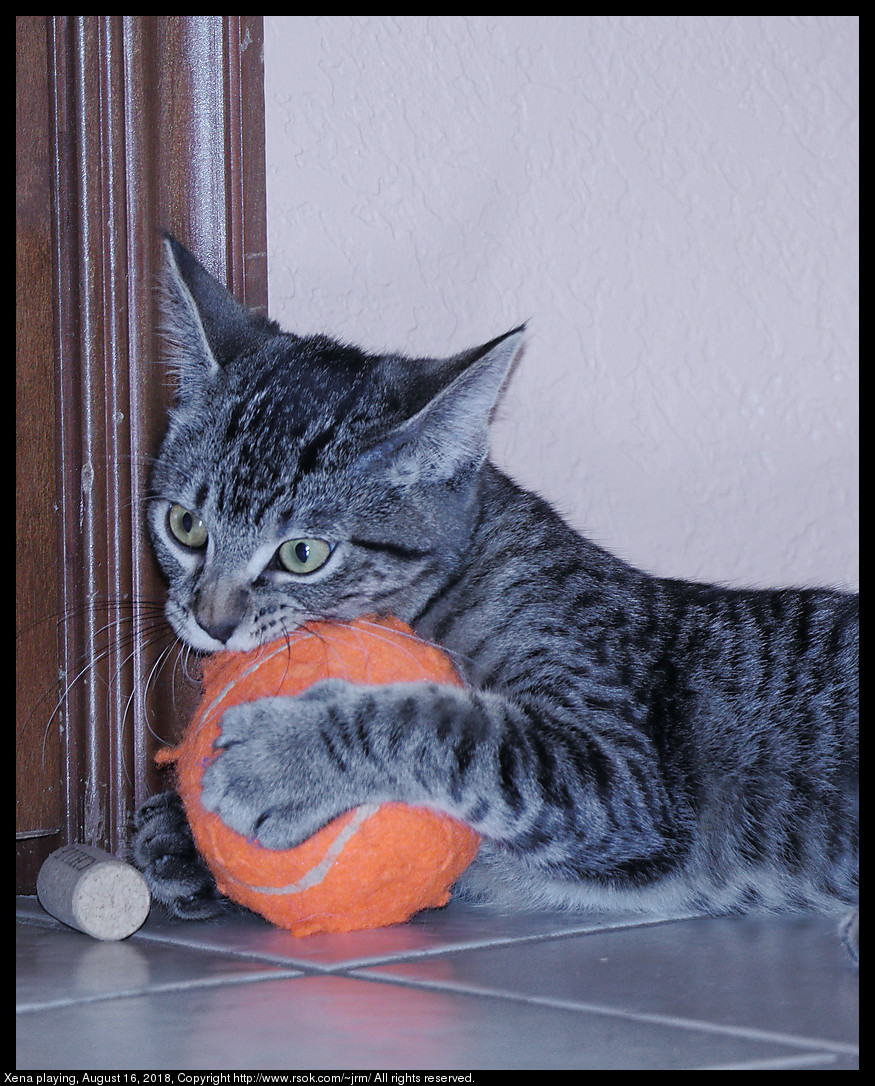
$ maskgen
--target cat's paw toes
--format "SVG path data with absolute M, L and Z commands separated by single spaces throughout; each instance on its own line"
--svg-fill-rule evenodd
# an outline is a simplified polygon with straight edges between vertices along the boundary
M 132 820 L 131 861 L 144 874 L 152 896 L 174 916 L 183 919 L 208 919 L 235 908 L 218 891 L 212 874 L 196 849 L 181 800 L 175 793 L 168 792 L 151 797 L 135 813 Z

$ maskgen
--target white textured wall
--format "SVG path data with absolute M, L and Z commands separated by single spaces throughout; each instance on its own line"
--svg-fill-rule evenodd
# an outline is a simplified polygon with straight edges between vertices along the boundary
M 328 332 L 368 347 L 447 355 L 530 318 L 529 344 L 494 430 L 493 456 L 517 478 L 551 498 L 576 526 L 638 565 L 665 574 L 736 583 L 857 583 L 857 16 L 454 16 L 420 17 L 265 16 L 265 36 L 270 296 L 273 315 L 292 330 Z

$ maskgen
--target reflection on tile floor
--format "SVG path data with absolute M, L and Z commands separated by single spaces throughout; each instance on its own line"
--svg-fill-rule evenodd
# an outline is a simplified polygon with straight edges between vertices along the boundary
M 858 976 L 836 940 L 834 920 L 817 917 L 685 918 L 644 921 L 639 917 L 542 913 L 510 916 L 457 903 L 419 916 L 407 925 L 371 932 L 296 939 L 249 915 L 211 923 L 175 923 L 153 914 L 138 934 L 121 943 L 99 943 L 52 920 L 33 898 L 17 898 L 18 1070 L 312 1070 L 651 1069 L 858 1069 Z

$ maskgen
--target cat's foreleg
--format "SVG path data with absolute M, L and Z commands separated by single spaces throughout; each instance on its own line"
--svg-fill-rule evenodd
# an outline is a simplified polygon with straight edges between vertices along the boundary
M 671 862 L 679 840 L 672 806 L 653 767 L 658 761 L 644 736 L 602 709 L 578 707 L 558 721 L 501 695 L 432 684 L 399 684 L 372 688 L 333 680 L 317 684 L 300 697 L 263 699 L 230 709 L 222 718 L 221 753 L 205 774 L 202 801 L 232 828 L 270 848 L 291 847 L 346 810 L 366 802 L 398 801 L 437 808 L 467 822 L 485 837 L 559 877 L 607 876 L 632 869 L 652 876 Z

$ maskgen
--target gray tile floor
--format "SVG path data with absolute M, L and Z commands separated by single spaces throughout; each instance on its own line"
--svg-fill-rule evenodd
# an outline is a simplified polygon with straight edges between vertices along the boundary
M 538 914 L 510 916 L 454 903 L 443 910 L 422 914 L 407 925 L 373 932 L 296 939 L 249 915 L 208 923 L 176 924 L 153 914 L 140 933 L 121 943 L 101 943 L 52 921 L 33 898 L 17 898 L 18 1070 L 304 1070 L 659 1069 L 858 1069 L 858 976 L 836 940 L 834 920 L 818 917 L 643 920 L 633 917 Z

